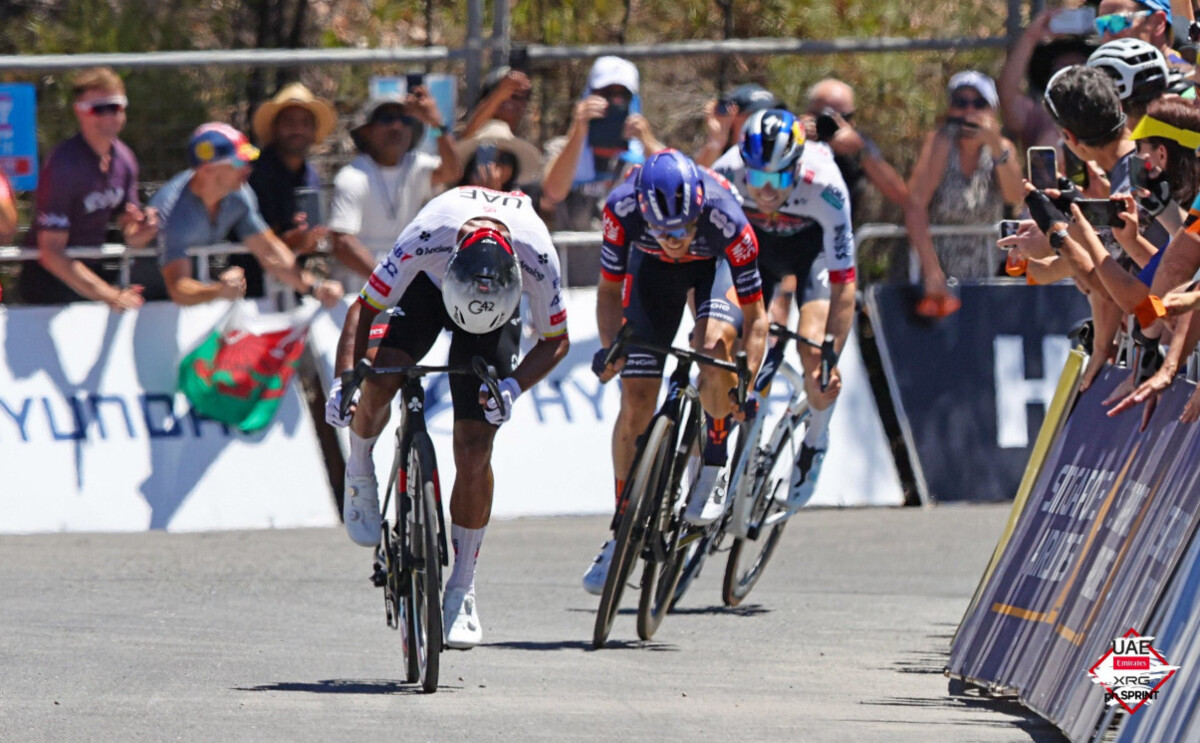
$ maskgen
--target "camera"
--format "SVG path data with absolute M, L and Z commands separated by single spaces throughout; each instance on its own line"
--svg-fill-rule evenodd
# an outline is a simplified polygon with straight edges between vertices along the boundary
M 830 108 L 825 108 L 816 116 L 815 121 L 816 137 L 819 142 L 827 142 L 831 140 L 837 133 L 840 127 L 836 119 L 836 111 Z
M 415 73 L 406 73 L 406 84 L 407 92 L 411 93 L 415 88 L 424 86 L 424 73 L 417 72 Z

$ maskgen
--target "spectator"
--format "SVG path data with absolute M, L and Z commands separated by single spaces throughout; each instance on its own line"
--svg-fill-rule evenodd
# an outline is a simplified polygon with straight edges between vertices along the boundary
M 0 169 L 0 243 L 7 244 L 11 242 L 16 234 L 18 218 L 15 203 L 15 193 L 10 183 L 2 169 Z
M 1014 133 L 1022 150 L 1036 146 L 1057 146 L 1059 141 L 1057 128 L 1040 102 L 1049 79 L 1060 69 L 1085 62 L 1096 46 L 1093 42 L 1078 36 L 1054 37 L 1049 30 L 1050 20 L 1063 9 L 1056 8 L 1043 11 L 1035 16 L 1006 57 L 998 83 L 999 105 L 1007 130 Z M 1026 94 L 1020 91 L 1022 78 L 1026 83 Z
M 998 102 L 996 88 L 990 77 L 976 71 L 963 71 L 951 77 L 948 87 L 948 114 L 937 130 L 927 135 L 909 181 L 910 201 L 905 216 L 910 242 L 920 266 L 926 298 L 917 309 L 922 314 L 943 316 L 957 309 L 957 302 L 948 295 L 946 273 L 962 279 L 996 276 L 999 264 L 994 237 L 931 237 L 928 224 L 976 224 L 997 222 L 1003 215 L 1004 204 L 1018 204 L 1024 196 L 1021 174 L 1012 143 L 1002 135 L 995 113 Z
M 105 243 L 110 223 L 116 222 L 128 247 L 139 248 L 150 244 L 159 223 L 153 209 L 141 210 L 138 194 L 138 164 L 132 151 L 117 138 L 126 121 L 127 99 L 123 82 L 110 68 L 95 68 L 82 71 L 73 80 L 74 112 L 79 124 L 79 134 L 57 145 L 48 158 L 39 178 L 34 216 L 25 244 L 39 249 L 39 262 L 24 264 L 18 283 L 23 301 L 33 304 L 59 304 L 88 300 L 105 302 L 115 311 L 139 308 L 143 303 L 143 283 L 119 288 L 119 269 L 96 260 L 70 259 L 64 250 L 69 246 L 98 246 Z M 144 275 L 146 263 L 134 262 L 135 281 Z M 145 281 L 161 286 L 152 273 Z
M 717 99 L 709 101 L 704 109 L 706 140 L 694 159 L 697 164 L 710 168 L 730 147 L 736 146 L 746 120 L 756 112 L 769 109 L 786 109 L 782 102 L 771 92 L 757 84 L 743 84 Z
M 401 232 L 434 194 L 434 186 L 455 183 L 461 176 L 461 166 L 454 147 L 455 139 L 445 129 L 434 99 L 422 85 L 404 97 L 390 96 L 369 100 L 361 109 L 351 135 L 360 154 L 335 175 L 329 229 L 333 239 L 333 253 L 343 267 L 334 273 L 346 282 L 363 283 L 378 262 L 390 249 Z M 438 157 L 416 150 L 427 127 L 431 127 L 437 135 Z
M 307 161 L 311 148 L 332 134 L 337 122 L 336 112 L 328 102 L 315 96 L 303 84 L 293 83 L 280 90 L 274 98 L 260 105 L 253 118 L 253 130 L 262 150 L 248 181 L 258 200 L 259 210 L 267 224 L 295 254 L 302 255 L 312 253 L 325 233 L 320 214 L 301 214 L 297 208 L 295 192 L 298 188 L 320 190 L 321 180 L 316 168 Z M 230 255 L 230 265 L 241 267 L 245 274 L 248 296 L 257 297 L 263 295 L 263 275 L 261 266 L 252 254 Z
M 519 131 L 531 96 L 531 82 L 525 73 L 507 66 L 503 66 L 495 69 L 486 77 L 481 87 L 480 101 L 470 113 L 460 136 L 463 140 L 473 136 L 491 121 L 499 120 L 507 125 L 512 133 Z
M 219 299 L 234 299 L 244 296 L 247 287 L 241 267 L 227 268 L 216 282 L 203 282 L 193 278 L 193 264 L 186 252 L 189 248 L 220 243 L 232 230 L 270 275 L 300 293 L 313 296 L 327 306 L 335 305 L 342 295 L 342 286 L 336 281 L 322 282 L 300 268 L 293 254 L 263 220 L 254 193 L 246 183 L 252 163 L 260 154 L 240 131 L 221 123 L 207 123 L 196 129 L 189 141 L 188 151 L 191 168 L 174 177 L 150 199 L 161 215 L 162 225 L 159 235 L 159 261 L 170 298 L 179 305 L 188 306 Z
M 1128 118 L 1127 129 L 1132 131 L 1144 114 L 1149 103 L 1164 94 L 1168 90 L 1169 71 L 1165 60 L 1160 51 L 1148 43 L 1134 38 L 1110 40 L 1098 48 L 1087 60 L 1087 66 L 1101 69 L 1112 77 L 1116 86 L 1123 110 Z
M 1136 38 L 1149 43 L 1160 51 L 1170 66 L 1189 71 L 1192 66 L 1170 46 L 1174 36 L 1172 27 L 1173 19 L 1170 0 L 1101 0 L 1098 5 L 1095 26 L 1098 34 L 1104 42 L 1124 38 Z
M 592 66 L 582 98 L 575 104 L 572 122 L 566 136 L 552 139 L 546 145 L 541 211 L 551 215 L 554 228 L 560 230 L 599 230 L 601 206 L 612 187 L 625 173 L 628 165 L 641 163 L 645 156 L 666 148 L 654 137 L 648 121 L 640 114 L 639 77 L 637 68 L 630 62 L 618 56 L 599 57 Z
M 498 119 L 493 119 L 480 128 L 475 136 L 460 141 L 455 145 L 459 160 L 465 162 L 463 179 L 456 185 L 462 186 L 471 185 L 503 191 L 510 191 L 537 178 L 541 155 L 535 146 L 514 136 L 508 124 Z
M 804 119 L 808 139 L 827 142 L 833 152 L 835 161 L 849 190 L 852 208 L 862 200 L 864 174 L 886 199 L 903 207 L 908 201 L 908 188 L 902 177 L 884 158 L 876 143 L 858 130 L 854 121 L 856 112 L 855 93 L 852 87 L 837 79 L 827 78 L 813 85 L 808 92 L 808 116 Z M 829 115 L 837 127 L 835 131 L 818 131 L 816 120 L 823 114 Z

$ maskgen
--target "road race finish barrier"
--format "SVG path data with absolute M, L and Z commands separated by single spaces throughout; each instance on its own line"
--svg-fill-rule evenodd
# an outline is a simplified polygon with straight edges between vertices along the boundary
M 612 513 L 614 501 L 611 456 L 611 432 L 619 406 L 619 386 L 615 381 L 602 386 L 590 368 L 593 353 L 600 347 L 595 321 L 596 289 L 567 289 L 563 297 L 568 312 L 571 347 L 566 359 L 541 383 L 521 395 L 514 405 L 513 418 L 505 423 L 496 439 L 492 463 L 497 488 L 492 513 L 497 518 L 537 515 Z M 903 505 L 903 493 L 854 336 L 840 360 L 844 387 L 831 423 L 831 444 L 811 506 Z M 437 374 L 426 379 L 426 419 L 435 445 L 442 482 L 448 486 L 454 473 L 451 445 L 452 413 L 446 376 Z M 310 343 L 327 384 L 333 369 L 334 352 L 345 312 L 344 308 L 317 316 L 310 330 Z M 395 414 L 379 440 L 390 443 L 376 447 L 375 466 L 381 482 L 386 482 L 396 421 Z M 448 349 L 448 335 L 444 334 L 427 356 L 426 363 L 443 363 Z M 781 413 L 787 394 L 781 389 L 771 392 L 772 409 Z M 523 344 L 527 350 L 534 343 L 527 326 Z M 349 450 L 345 430 L 339 432 L 344 452 Z M 676 337 L 676 344 L 686 344 L 686 330 Z M 793 350 L 789 351 L 791 363 L 800 366 Z
M 185 353 L 210 331 L 229 306 L 223 302 L 182 309 L 170 303 L 149 302 L 142 309 L 117 315 L 99 303 L 78 303 L 60 307 L 0 307 L 0 532 L 202 530 L 335 525 L 339 523 L 313 423 L 295 385 L 291 385 L 272 425 L 250 436 L 196 415 L 175 391 L 179 364 Z
M 1126 643 L 1141 643 L 1137 635 L 1152 637 L 1150 618 L 1195 530 L 1200 509 L 1200 427 L 1179 424 L 1178 417 L 1195 386 L 1179 380 L 1164 393 L 1145 433 L 1138 432 L 1142 416 L 1135 412 L 1108 419 L 1102 402 L 1130 372 L 1109 367 L 1078 401 L 1048 457 L 1005 550 L 973 613 L 966 617 L 953 643 L 948 672 L 978 684 L 1015 690 L 1021 702 L 1056 725 L 1074 742 L 1090 738 L 1110 698 L 1139 714 L 1157 714 L 1153 698 L 1175 692 L 1163 673 L 1146 685 L 1138 679 L 1153 668 L 1148 651 L 1140 654 L 1137 666 L 1124 657 Z M 1151 640 L 1160 659 L 1172 657 L 1173 649 Z
M 920 289 L 916 286 L 876 285 L 868 291 L 867 302 L 888 383 L 912 464 L 921 502 L 960 501 L 1005 501 L 1014 498 L 1046 407 L 1050 402 L 1071 345 L 1066 334 L 1077 322 L 1091 315 L 1084 297 L 1071 285 L 1027 286 L 1024 282 L 1000 280 L 967 283 L 960 286 L 961 310 L 937 322 L 914 315 Z

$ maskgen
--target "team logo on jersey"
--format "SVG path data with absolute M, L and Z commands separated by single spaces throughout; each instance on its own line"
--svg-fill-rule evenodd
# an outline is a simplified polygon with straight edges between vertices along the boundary
M 617 218 L 610 209 L 606 207 L 603 213 L 603 237 L 605 242 L 619 245 L 624 243 L 625 239 L 625 235 L 624 230 Z
M 732 265 L 742 267 L 755 259 L 759 250 L 752 230 L 748 224 L 743 230 L 738 240 L 726 250 Z
M 812 184 L 815 179 L 815 171 L 808 168 L 803 168 L 802 178 L 803 182 L 807 184 Z
M 723 236 L 728 239 L 733 238 L 736 230 L 736 225 L 733 220 L 721 210 L 713 208 L 710 212 L 710 220 L 714 226 L 716 226 Z
M 821 193 L 821 198 L 828 203 L 835 209 L 840 210 L 844 207 L 845 197 L 841 190 L 832 185 L 827 185 Z
M 550 317 L 550 321 L 551 325 L 557 325 L 565 322 L 567 315 L 566 309 L 564 309 L 559 312 L 555 314 Z
M 430 240 L 432 236 L 430 232 L 424 230 L 419 233 L 418 239 L 424 242 Z
M 542 265 L 546 265 L 548 263 L 549 259 L 548 255 L 544 253 L 538 253 L 538 263 Z
M 616 215 L 623 218 L 627 216 L 633 212 L 637 205 L 636 197 L 632 196 L 629 196 L 617 202 L 614 208 Z

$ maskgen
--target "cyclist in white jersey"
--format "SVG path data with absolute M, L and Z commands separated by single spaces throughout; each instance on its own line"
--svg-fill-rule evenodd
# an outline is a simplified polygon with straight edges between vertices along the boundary
M 379 262 L 347 315 L 338 345 L 336 371 L 350 370 L 359 358 L 372 358 L 376 367 L 412 365 L 424 357 L 444 328 L 452 331 L 449 365 L 461 365 L 477 354 L 496 368 L 507 410 L 504 417 L 484 386 L 469 376 L 451 375 L 450 384 L 454 410 L 453 444 L 456 473 L 450 505 L 455 562 L 446 586 L 444 609 L 447 647 L 468 649 L 481 641 L 481 630 L 475 607 L 474 576 L 479 547 L 490 516 L 493 490 L 490 461 L 496 428 L 507 419 L 519 394 L 540 380 L 565 357 L 569 346 L 565 309 L 560 292 L 559 262 L 549 233 L 527 195 L 461 186 L 430 201 L 403 231 L 390 252 Z M 380 376 L 365 380 L 350 416 L 340 417 L 341 383 L 334 380 L 325 414 L 330 424 L 350 427 L 350 451 L 346 468 L 344 518 L 351 540 L 372 548 L 380 542 L 381 518 L 372 449 L 390 415 L 390 402 L 398 390 L 398 377 Z M 541 337 L 519 363 L 520 319 L 519 305 L 522 292 L 528 297 L 532 324 Z M 375 321 L 383 312 L 384 325 Z
M 712 167 L 727 179 L 745 196 L 744 211 L 755 231 L 760 244 L 759 265 L 763 280 L 764 300 L 768 305 L 777 282 L 789 274 L 797 277 L 798 332 L 809 339 L 824 339 L 822 350 L 800 345 L 799 349 L 812 416 L 791 480 L 787 505 L 797 509 L 811 497 L 828 444 L 828 425 L 842 385 L 836 362 L 848 336 L 854 317 L 856 281 L 855 252 L 848 190 L 830 149 L 822 143 L 805 141 L 803 125 L 790 113 L 776 108 L 756 113 L 745 123 L 738 145 L 729 149 Z M 823 357 L 831 367 L 827 389 L 820 390 L 820 370 Z M 764 370 L 781 362 L 780 354 L 769 352 L 763 363 Z

